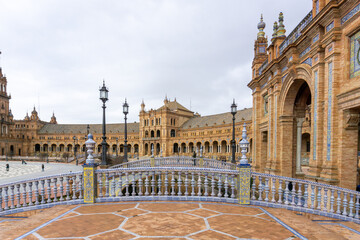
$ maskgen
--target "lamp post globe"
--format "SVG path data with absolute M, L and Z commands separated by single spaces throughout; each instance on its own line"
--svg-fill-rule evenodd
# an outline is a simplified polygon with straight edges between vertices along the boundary
M 232 149 L 232 156 L 231 163 L 236 164 L 235 155 L 236 148 L 235 135 L 235 116 L 237 112 L 237 105 L 235 103 L 235 99 L 234 99 L 232 104 L 231 107 L 231 113 L 233 116 L 232 121 L 233 119 L 233 134 L 231 143 Z
M 102 138 L 103 140 L 101 144 L 102 146 L 102 156 L 101 165 L 107 165 L 106 156 L 106 150 L 107 146 L 106 139 L 106 132 L 105 117 L 105 113 L 106 105 L 105 104 L 108 99 L 108 92 L 109 92 L 106 86 L 105 87 L 105 83 L 103 80 L 103 86 L 99 89 L 100 93 L 100 99 L 103 103 L 103 107 L 102 105 L 103 111 L 103 119 L 102 128 L 103 134 Z
M 128 151 L 127 140 L 127 115 L 129 111 L 129 106 L 125 98 L 125 103 L 123 105 L 123 112 L 125 116 L 124 119 L 125 119 L 125 123 L 124 138 L 124 162 L 128 162 L 127 151 Z

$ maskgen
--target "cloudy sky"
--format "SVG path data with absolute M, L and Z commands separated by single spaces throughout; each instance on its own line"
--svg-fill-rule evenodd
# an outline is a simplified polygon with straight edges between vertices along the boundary
M 273 22 L 277 20 L 280 11 L 284 12 L 287 35 L 311 9 L 311 0 L 172 0 L 115 0 L 111 1 L 81 0 L 12 0 L 0 0 L 0 51 L 2 52 L 0 64 L 8 80 L 8 92 L 12 94 L 11 107 L 16 119 L 21 119 L 36 106 L 40 111 L 40 119 L 49 121 L 53 110 L 59 123 L 101 123 L 101 103 L 99 99 L 99 88 L 104 78 L 109 91 L 109 100 L 107 104 L 107 123 L 123 122 L 122 104 L 127 97 L 130 107 L 129 118 L 131 122 L 138 121 L 141 99 L 145 99 L 146 109 L 161 107 L 166 93 L 171 101 L 175 98 L 184 106 L 204 116 L 229 111 L 231 102 L 234 97 L 239 108 L 252 107 L 251 91 L 246 85 L 251 79 L 251 64 L 253 57 L 253 47 L 260 15 L 263 12 L 266 25 L 266 34 L 271 38 Z

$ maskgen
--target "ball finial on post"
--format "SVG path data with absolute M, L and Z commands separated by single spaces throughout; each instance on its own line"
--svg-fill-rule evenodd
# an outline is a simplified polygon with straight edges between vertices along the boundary
M 92 154 L 94 152 L 94 148 L 96 143 L 93 139 L 93 136 L 90 132 L 87 137 L 87 141 L 85 142 L 87 150 L 88 155 L 86 160 L 86 164 L 89 165 L 94 165 L 95 161 L 94 163 L 94 158 Z

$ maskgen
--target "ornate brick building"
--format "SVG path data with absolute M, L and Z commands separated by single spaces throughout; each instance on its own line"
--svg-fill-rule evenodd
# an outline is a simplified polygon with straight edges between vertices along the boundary
M 358 180 L 358 170 L 360 94 L 360 1 L 350 0 L 313 0 L 313 8 L 288 36 L 285 35 L 284 17 L 281 12 L 278 20 L 273 27 L 274 32 L 269 45 L 264 33 L 265 24 L 262 18 L 258 26 L 259 31 L 255 44 L 255 55 L 252 66 L 253 74 L 252 79 L 248 86 L 253 90 L 253 140 L 254 144 L 253 159 L 256 171 L 272 173 L 291 177 L 304 178 L 338 185 L 348 188 L 355 188 Z
M 128 133 L 128 151 L 131 157 L 138 156 L 150 156 L 153 147 L 155 156 L 192 155 L 203 146 L 204 156 L 226 160 L 231 157 L 230 143 L 232 136 L 232 115 L 228 113 L 202 117 L 187 109 L 175 100 L 171 101 L 165 98 L 163 107 L 146 111 L 144 101 L 141 105 L 139 122 L 127 123 Z M 14 120 L 9 105 L 9 97 L 6 91 L 7 81 L 0 71 L 1 95 L 0 102 L 1 106 L 1 130 L 0 143 L 1 155 L 14 156 L 32 156 L 46 153 L 51 156 L 73 155 L 75 147 L 78 155 L 85 155 L 85 138 L 90 131 L 94 136 L 94 140 L 98 143 L 95 153 L 101 153 L 102 129 L 102 124 L 58 124 L 54 113 L 49 123 L 39 119 L 35 106 L 30 116 L 26 115 L 23 120 Z M 108 153 L 112 155 L 124 155 L 124 124 L 106 124 L 107 133 Z M 237 111 L 235 124 L 237 144 L 240 140 L 242 125 L 245 121 L 248 125 L 248 131 L 251 135 L 251 108 Z M 241 157 L 239 148 L 237 146 L 236 157 Z

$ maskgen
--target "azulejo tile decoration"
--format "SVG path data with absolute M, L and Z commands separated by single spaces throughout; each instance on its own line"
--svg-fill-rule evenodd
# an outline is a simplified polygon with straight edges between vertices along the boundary
M 351 18 L 357 13 L 360 11 L 360 3 L 347 14 L 341 19 L 341 24 L 343 24 L 349 20 Z
M 313 160 L 316 160 L 316 152 L 317 134 L 317 110 L 318 88 L 318 71 L 315 71 L 314 74 L 314 110 L 314 119 L 313 136 Z
M 351 42 L 350 53 L 350 77 L 352 78 L 356 77 L 360 75 L 360 31 L 358 32 L 352 36 L 350 42 Z
M 331 148 L 331 120 L 332 102 L 332 79 L 332 73 L 333 67 L 332 62 L 329 62 L 328 67 L 328 102 L 327 121 L 327 161 L 330 161 L 331 159 L 331 154 L 330 156 Z

